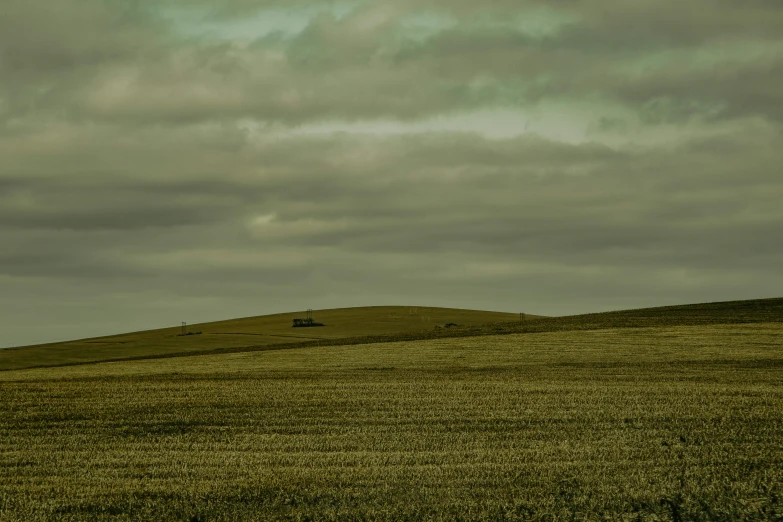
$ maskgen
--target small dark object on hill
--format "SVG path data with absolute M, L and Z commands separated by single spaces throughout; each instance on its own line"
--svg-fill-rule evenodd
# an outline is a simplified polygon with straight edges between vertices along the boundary
M 177 334 L 177 336 L 187 336 L 196 335 L 200 335 L 203 333 L 199 331 L 200 332 L 190 332 Z
M 460 325 L 456 323 L 450 323 L 452 322 L 445 324 L 446 329 L 447 328 L 454 327 L 459 327 Z
M 308 327 L 325 326 L 321 323 L 315 322 L 312 316 L 312 309 L 307 309 L 306 314 L 306 319 L 299 318 L 293 319 L 293 327 Z
M 297 319 L 293 319 L 293 323 L 292 327 L 307 327 L 324 326 L 324 324 L 316 322 L 311 318 L 302 319 L 298 317 Z

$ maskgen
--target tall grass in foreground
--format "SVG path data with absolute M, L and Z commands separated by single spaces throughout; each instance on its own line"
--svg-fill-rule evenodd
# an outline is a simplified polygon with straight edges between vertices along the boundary
M 780 520 L 783 515 L 783 375 L 782 324 L 761 324 L 534 334 L 222 355 L 8 372 L 0 377 L 0 520 L 604 520 Z

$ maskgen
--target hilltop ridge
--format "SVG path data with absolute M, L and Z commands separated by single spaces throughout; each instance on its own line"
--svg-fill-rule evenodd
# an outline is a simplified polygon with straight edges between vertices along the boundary
M 190 326 L 202 335 L 179 336 L 177 327 L 58 343 L 0 350 L 0 371 L 6 370 L 112 361 L 284 349 L 302 347 L 379 343 L 443 338 L 625 328 L 649 328 L 719 324 L 766 323 L 783 322 L 783 298 L 762 299 L 665 306 L 555 317 L 547 317 L 525 314 L 521 322 L 519 314 L 461 309 L 428 307 L 378 306 L 314 310 L 313 315 L 326 326 L 315 329 L 291 329 L 293 319 L 304 315 L 300 311 L 198 324 Z M 448 322 L 457 326 L 445 328 Z
M 187 332 L 198 334 L 182 336 L 180 326 L 53 343 L 0 349 L 0 371 L 33 367 L 67 365 L 101 361 L 163 356 L 184 353 L 211 352 L 219 350 L 254 348 L 311 342 L 334 342 L 347 338 L 394 335 L 434 329 L 438 325 L 453 323 L 468 326 L 515 320 L 519 314 L 476 310 L 415 306 L 369 306 L 360 307 L 312 310 L 313 317 L 325 326 L 316 328 L 292 328 L 294 319 L 305 317 L 306 312 L 289 312 L 187 325 Z

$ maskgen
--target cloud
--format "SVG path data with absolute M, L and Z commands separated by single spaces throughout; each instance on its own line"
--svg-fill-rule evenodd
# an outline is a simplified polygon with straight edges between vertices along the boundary
M 121 324 L 111 310 L 122 310 L 137 329 L 177 306 L 203 320 L 304 307 L 412 303 L 561 313 L 780 293 L 779 246 L 782 153 L 783 11 L 777 2 L 671 1 L 524 2 L 402 1 L 313 3 L 265 1 L 125 3 L 88 0 L 51 5 L 40 0 L 5 2 L 0 17 L 0 175 L 0 306 L 57 316 L 46 339 L 76 331 L 64 324 L 90 314 L 89 333 L 110 332 Z M 35 341 L 21 311 L 13 339 Z M 271 31 L 265 14 L 287 22 L 285 31 Z
M 783 159 L 779 150 L 769 148 L 779 136 L 763 126 L 743 141 L 699 140 L 662 150 L 618 150 L 596 144 L 570 145 L 533 137 L 493 140 L 467 134 L 433 134 L 356 139 L 343 135 L 322 138 L 296 137 L 245 147 L 241 154 L 223 158 L 230 169 L 205 182 L 190 180 L 191 157 L 169 158 L 169 178 L 136 178 L 115 174 L 110 182 L 99 177 L 13 180 L 4 192 L 2 222 L 6 230 L 31 229 L 59 234 L 63 228 L 83 234 L 86 241 L 93 230 L 151 234 L 151 228 L 173 238 L 171 248 L 191 248 L 193 239 L 176 240 L 177 231 L 203 228 L 216 236 L 199 236 L 207 244 L 232 238 L 225 246 L 228 260 L 233 249 L 328 248 L 345 252 L 472 255 L 479 251 L 498 258 L 522 256 L 536 260 L 565 256 L 575 263 L 590 262 L 672 265 L 688 261 L 711 266 L 730 260 L 745 263 L 779 251 L 765 239 L 782 217 L 777 204 L 780 186 L 774 169 Z M 154 160 L 162 153 L 150 140 L 147 151 Z M 139 168 L 155 168 L 140 157 Z M 295 151 L 302 151 L 296 159 L 286 159 Z M 196 136 L 190 146 L 197 150 L 199 141 Z
M 530 107 L 547 100 L 577 99 L 588 105 L 600 99 L 624 105 L 652 121 L 677 121 L 699 116 L 742 117 L 756 115 L 780 121 L 778 84 L 783 56 L 783 14 L 778 6 L 769 2 L 724 3 L 704 0 L 688 3 L 635 2 L 631 5 L 609 0 L 591 4 L 497 3 L 479 12 L 477 4 L 382 2 L 346 4 L 341 9 L 313 10 L 314 4 L 301 3 L 304 28 L 296 33 L 271 33 L 260 27 L 258 39 L 246 25 L 241 39 L 211 38 L 209 33 L 180 36 L 170 13 L 198 13 L 199 19 L 222 24 L 226 33 L 250 11 L 261 20 L 265 10 L 281 17 L 281 3 L 228 2 L 219 10 L 204 4 L 162 4 L 156 8 L 87 1 L 67 10 L 49 9 L 39 1 L 12 3 L 0 23 L 1 70 L 7 78 L 0 95 L 5 114 L 110 121 L 125 124 L 186 124 L 247 118 L 296 125 L 310 121 L 391 118 L 414 120 L 429 116 L 492 107 Z M 21 29 L 35 25 L 41 30 L 33 32 Z

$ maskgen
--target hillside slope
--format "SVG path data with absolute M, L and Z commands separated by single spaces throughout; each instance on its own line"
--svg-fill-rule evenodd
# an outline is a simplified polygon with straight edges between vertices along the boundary
M 510 313 L 431 307 L 378 306 L 317 310 L 313 312 L 314 320 L 324 323 L 324 327 L 292 328 L 292 319 L 306 316 L 302 311 L 236 319 L 191 325 L 187 327 L 188 332 L 201 334 L 180 336 L 180 326 L 175 327 L 65 342 L 30 346 L 0 350 L 0 370 L 18 369 L 41 366 L 52 366 L 100 361 L 242 348 L 251 346 L 256 348 L 312 341 L 326 342 L 349 338 L 372 336 L 384 336 L 433 330 L 437 324 L 455 323 L 468 326 L 517 320 L 519 315 Z M 531 319 L 537 316 L 526 316 Z
M 553 332 L 586 331 L 637 328 L 655 329 L 682 326 L 694 326 L 779 323 L 783 322 L 783 298 L 680 305 L 616 311 L 557 317 L 547 317 L 526 315 L 523 322 L 515 314 L 513 321 L 490 322 L 482 324 L 464 323 L 454 328 L 444 328 L 437 325 L 433 328 L 402 331 L 389 334 L 378 334 L 330 339 L 324 338 L 311 340 L 303 339 L 294 343 L 219 348 L 211 351 L 199 351 L 200 354 L 236 353 L 277 349 L 336 346 L 436 339 L 517 334 L 531 334 Z M 152 357 L 166 357 L 196 355 L 194 351 L 151 356 Z
M 314 311 L 314 319 L 326 323 L 325 327 L 309 328 L 290 328 L 292 318 L 303 317 L 304 313 L 288 313 L 223 321 L 192 326 L 189 331 L 202 331 L 200 335 L 178 336 L 179 328 L 173 328 L 61 343 L 0 350 L 0 371 L 36 367 L 59 366 L 113 360 L 186 356 L 200 354 L 231 353 L 313 346 L 333 346 L 443 338 L 566 331 L 581 331 L 622 328 L 655 328 L 681 326 L 783 322 L 783 298 L 749 300 L 669 306 L 558 317 L 541 317 L 527 314 L 520 323 L 518 314 L 428 307 L 369 307 L 321 310 Z M 449 322 L 460 325 L 453 328 L 443 328 Z

